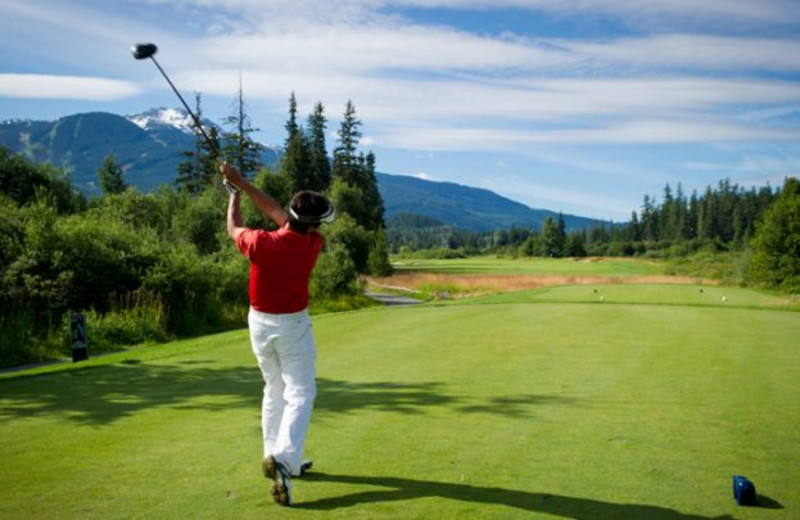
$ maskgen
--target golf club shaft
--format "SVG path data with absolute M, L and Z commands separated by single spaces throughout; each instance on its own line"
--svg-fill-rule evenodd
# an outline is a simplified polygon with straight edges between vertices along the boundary
M 168 83 L 174 92 L 180 100 L 190 116 L 191 116 L 197 128 L 201 133 L 209 147 L 213 156 L 218 160 L 220 157 L 219 151 L 205 131 L 201 122 L 198 118 L 192 111 L 180 93 L 155 58 L 153 55 L 149 56 Z

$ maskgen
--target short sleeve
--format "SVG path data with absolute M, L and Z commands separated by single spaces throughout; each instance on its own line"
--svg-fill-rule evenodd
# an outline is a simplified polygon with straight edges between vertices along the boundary
M 251 259 L 255 253 L 257 239 L 259 235 L 258 230 L 246 228 L 236 237 L 236 244 L 238 249 L 249 259 Z

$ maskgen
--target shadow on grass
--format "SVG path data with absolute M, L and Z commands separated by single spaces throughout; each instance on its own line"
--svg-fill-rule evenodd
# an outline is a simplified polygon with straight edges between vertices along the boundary
M 765 495 L 759 493 L 757 496 L 757 503 L 754 507 L 760 509 L 768 509 L 777 510 L 784 509 L 784 506 L 779 502 Z
M 543 513 L 559 517 L 581 520 L 619 519 L 634 520 L 734 520 L 730 515 L 711 517 L 681 513 L 674 510 L 658 506 L 634 504 L 621 504 L 590 499 L 507 489 L 398 478 L 337 475 L 313 472 L 302 478 L 311 482 L 332 482 L 385 488 L 380 490 L 372 489 L 341 496 L 321 499 L 313 502 L 295 504 L 294 509 L 329 510 L 349 507 L 366 503 L 391 502 L 433 497 L 483 504 L 501 505 L 526 511 Z
M 228 410 L 236 407 L 259 411 L 263 385 L 260 373 L 256 367 L 236 367 L 214 368 L 214 361 L 195 360 L 172 365 L 150 364 L 131 360 L 112 365 L 104 365 L 53 374 L 4 380 L 0 381 L 0 419 L 46 415 L 60 416 L 80 423 L 93 424 L 106 424 L 151 408 L 171 408 L 177 410 Z M 526 395 L 467 400 L 446 392 L 445 384 L 435 383 L 349 382 L 318 378 L 318 394 L 314 409 L 321 414 L 340 414 L 368 410 L 409 414 L 421 414 L 433 407 L 449 407 L 464 413 L 481 413 L 517 417 L 530 414 L 534 406 L 570 401 L 556 397 Z

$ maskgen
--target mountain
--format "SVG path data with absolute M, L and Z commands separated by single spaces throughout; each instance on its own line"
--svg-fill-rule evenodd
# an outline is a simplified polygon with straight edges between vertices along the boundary
M 114 153 L 116 163 L 122 166 L 125 181 L 143 191 L 151 191 L 162 184 L 172 185 L 176 176 L 177 166 L 183 159 L 181 152 L 194 149 L 194 127 L 190 116 L 183 109 L 157 108 L 140 114 L 125 116 L 99 112 L 72 115 L 53 121 L 11 120 L 0 122 L 0 145 L 21 154 L 38 163 L 49 163 L 67 171 L 73 184 L 89 196 L 100 194 L 97 172 L 108 153 Z M 558 214 L 550 210 L 533 209 L 489 191 L 447 182 L 434 182 L 406 176 L 378 173 L 376 177 L 385 206 L 387 221 L 398 214 L 412 214 L 432 218 L 454 227 L 477 230 L 508 229 L 511 225 L 539 229 L 547 217 L 558 218 Z M 577 229 L 610 223 L 572 215 L 563 215 L 567 229 Z M 279 161 L 281 150 L 268 147 L 262 156 L 262 163 L 272 167 Z M 204 126 L 210 127 L 213 122 L 204 120 Z
M 558 219 L 558 213 L 541 209 L 534 209 L 501 196 L 489 190 L 475 188 L 448 182 L 435 182 L 412 177 L 378 173 L 376 177 L 378 181 L 379 190 L 384 201 L 386 219 L 388 220 L 397 215 L 414 214 L 432 218 L 454 227 L 484 231 L 499 229 L 507 229 L 511 226 L 540 229 L 547 217 Z M 610 224 L 608 222 L 572 215 L 563 215 L 566 229 L 571 230 Z
M 96 173 L 109 153 L 114 153 L 116 163 L 123 168 L 125 181 L 136 186 L 143 191 L 150 191 L 162 184 L 172 184 L 176 176 L 177 165 L 184 160 L 180 152 L 194 149 L 194 132 L 190 116 L 183 110 L 161 108 L 126 117 L 108 113 L 97 112 L 72 115 L 53 121 L 31 121 L 11 120 L 0 123 L 0 145 L 21 154 L 38 163 L 49 163 L 66 171 L 74 185 L 88 195 L 100 194 Z M 272 164 L 279 158 L 275 149 L 266 149 L 262 158 L 265 164 Z M 204 126 L 211 125 L 210 121 L 204 121 Z

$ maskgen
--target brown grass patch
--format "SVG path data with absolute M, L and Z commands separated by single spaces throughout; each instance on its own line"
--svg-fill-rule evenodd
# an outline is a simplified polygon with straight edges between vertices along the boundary
M 540 275 L 495 275 L 428 273 L 410 273 L 402 272 L 389 277 L 370 277 L 366 279 L 372 286 L 407 291 L 418 291 L 432 288 L 437 289 L 442 288 L 455 291 L 463 296 L 490 293 L 511 292 L 544 287 L 567 285 L 620 284 L 695 284 L 716 285 L 717 281 L 685 276 L 648 275 L 634 276 L 590 276 Z

